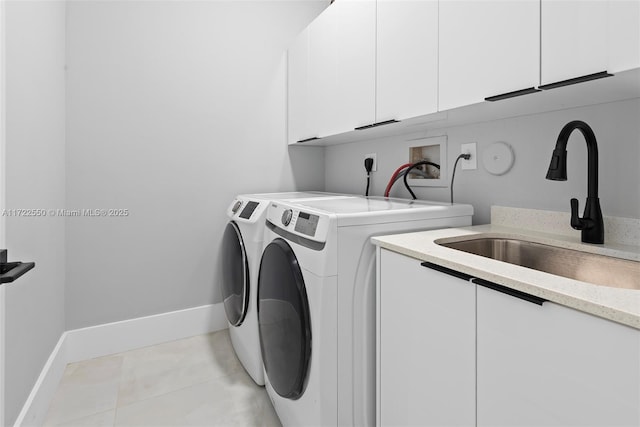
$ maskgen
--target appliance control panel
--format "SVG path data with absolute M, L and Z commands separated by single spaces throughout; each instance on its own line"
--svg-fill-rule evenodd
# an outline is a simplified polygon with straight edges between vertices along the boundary
M 250 219 L 252 214 L 254 213 L 259 204 L 259 202 L 253 201 L 247 201 L 249 202 L 245 203 L 243 208 L 240 212 L 239 217 L 245 219 Z
M 295 227 L 295 231 L 299 232 L 308 236 L 313 236 L 315 235 L 319 220 L 319 216 L 301 211 L 300 211 L 297 216 Z
M 326 241 L 326 237 L 328 232 L 330 219 L 328 216 L 316 213 L 306 210 L 301 210 L 293 206 L 287 206 L 277 202 L 271 202 L 267 214 L 267 220 L 277 227 L 290 233 L 317 241 Z
M 229 207 L 227 213 L 229 217 L 237 221 L 244 222 L 256 222 L 261 215 L 268 207 L 268 202 L 264 201 L 250 200 L 242 198 L 236 198 Z

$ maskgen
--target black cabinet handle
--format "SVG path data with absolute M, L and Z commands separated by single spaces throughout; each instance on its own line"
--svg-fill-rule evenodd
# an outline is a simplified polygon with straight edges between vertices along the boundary
M 482 279 L 478 278 L 473 278 L 472 282 L 478 285 L 500 292 L 523 300 L 538 305 L 542 306 L 547 300 L 536 296 L 531 295 L 521 291 L 517 290 Z
M 35 267 L 35 262 L 11 262 L 9 263 L 0 263 L 0 272 L 2 272 L 0 275 L 0 284 L 5 283 L 9 283 L 14 281 L 23 275 L 27 272 Z
M 35 267 L 35 263 L 31 262 L 23 263 L 25 262 L 7 262 L 8 255 L 6 249 L 2 249 L 0 252 L 0 284 L 5 283 L 9 283 L 14 281 L 23 275 L 27 272 Z
M 295 143 L 303 143 L 312 141 L 320 139 L 319 137 L 312 137 L 310 138 L 305 139 L 301 140 L 299 140 Z
M 354 128 L 356 129 L 354 130 L 363 130 L 372 128 L 376 127 L 390 124 L 399 122 L 398 120 L 392 119 L 393 120 L 388 120 L 370 124 Z
M 518 298 L 541 306 L 546 300 L 542 298 L 528 294 L 524 292 L 491 282 L 484 279 L 474 277 L 470 275 L 436 264 L 429 262 L 423 262 L 420 264 L 424 267 L 432 269 L 466 281 L 470 281 L 475 284 Z
M 596 73 L 587 75 L 556 82 L 539 86 L 539 89 L 545 90 L 552 89 L 569 85 L 585 82 L 602 78 L 614 76 L 606 71 Z
M 467 274 L 451 269 L 433 263 L 427 262 L 423 262 L 420 264 L 424 267 L 428 268 L 447 274 L 466 281 L 470 281 L 474 277 Z
M 493 102 L 496 101 L 510 98 L 524 95 L 534 93 L 540 92 L 541 90 L 534 87 L 530 87 L 532 88 L 528 88 L 511 92 L 501 94 L 493 96 L 487 97 L 486 96 L 485 101 Z

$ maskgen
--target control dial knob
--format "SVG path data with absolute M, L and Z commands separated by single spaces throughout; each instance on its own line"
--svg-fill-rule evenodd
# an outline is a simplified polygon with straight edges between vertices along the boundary
M 239 209 L 241 207 L 242 203 L 241 201 L 236 201 L 232 208 L 232 213 L 236 213 Z
M 286 209 L 282 214 L 281 220 L 283 225 L 287 227 L 290 223 L 292 219 L 293 213 L 291 209 Z

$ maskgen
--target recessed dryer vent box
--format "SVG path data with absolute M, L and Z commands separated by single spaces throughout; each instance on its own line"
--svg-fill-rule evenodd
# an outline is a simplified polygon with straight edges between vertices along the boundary
M 424 186 L 447 187 L 447 136 L 439 136 L 426 138 L 416 139 L 409 141 L 412 145 L 409 148 L 409 162 L 413 163 L 425 160 L 440 166 L 426 165 L 420 166 L 416 172 L 411 172 L 407 178 L 410 186 Z

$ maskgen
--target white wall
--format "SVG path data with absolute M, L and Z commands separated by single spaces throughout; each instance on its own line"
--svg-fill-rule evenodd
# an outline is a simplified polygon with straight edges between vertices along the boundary
M 217 302 L 220 302 L 219 245 L 226 221 L 225 210 L 236 193 L 324 188 L 323 149 L 287 151 L 285 133 L 285 49 L 290 40 L 329 4 L 325 1 L 76 1 L 68 3 L 67 28 L 68 91 L 67 192 L 68 208 L 125 208 L 131 213 L 125 218 L 69 218 L 67 222 L 67 257 L 66 327 L 70 329 Z
M 365 187 L 364 154 L 377 152 L 378 171 L 372 174 L 371 195 L 382 195 L 392 172 L 399 166 L 409 160 L 407 147 L 418 144 L 407 139 L 427 136 L 448 135 L 448 147 L 449 181 L 453 163 L 460 152 L 461 143 L 478 142 L 478 170 L 461 170 L 459 164 L 454 183 L 454 198 L 456 202 L 469 203 L 475 207 L 474 224 L 490 223 L 490 205 L 496 205 L 542 209 L 569 212 L 569 198 L 579 198 L 581 213 L 584 206 L 587 184 L 587 151 L 584 139 L 579 131 L 573 133 L 568 144 L 568 178 L 567 182 L 547 181 L 545 176 L 557 137 L 563 126 L 571 120 L 583 120 L 593 128 L 598 142 L 600 174 L 599 191 L 603 215 L 636 218 L 640 218 L 640 121 L 640 99 L 624 101 L 468 125 L 437 129 L 406 136 L 328 147 L 326 151 L 326 191 L 363 193 Z M 482 164 L 482 151 L 496 140 L 511 144 L 515 153 L 515 163 L 511 171 L 501 177 L 487 173 Z M 413 187 L 418 199 L 449 201 L 449 187 L 443 188 Z M 394 186 L 391 196 L 407 198 L 409 194 L 400 181 Z
M 11 209 L 50 209 L 63 208 L 65 204 L 65 4 L 61 1 L 7 1 L 6 7 L 6 208 Z M 47 359 L 64 330 L 65 236 L 65 218 L 47 217 L 6 217 L 6 239 L 10 260 L 35 261 L 36 268 L 12 284 L 6 285 L 6 350 L 5 371 L 6 411 L 2 425 L 12 425 Z

